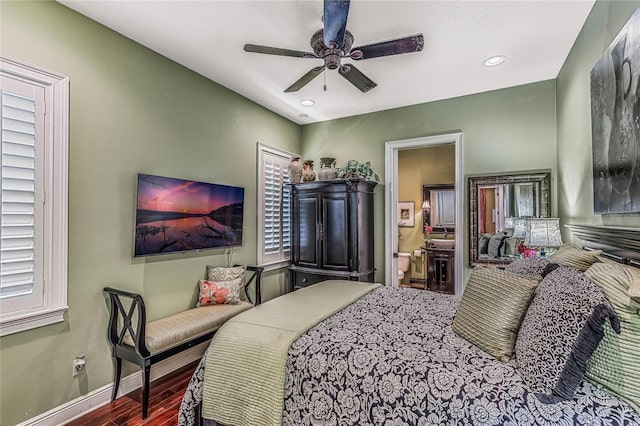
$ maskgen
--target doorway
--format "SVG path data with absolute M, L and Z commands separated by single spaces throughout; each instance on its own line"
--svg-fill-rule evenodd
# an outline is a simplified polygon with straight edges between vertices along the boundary
M 386 142 L 385 147 L 385 257 L 386 284 L 392 286 L 397 286 L 397 266 L 394 260 L 398 246 L 398 226 L 399 220 L 397 210 L 398 200 L 398 152 L 402 150 L 414 149 L 447 144 L 455 144 L 455 219 L 456 223 L 455 230 L 455 295 L 462 295 L 463 283 L 463 215 L 464 203 L 463 194 L 464 190 L 462 149 L 463 139 L 463 132 L 452 133 L 411 139 Z

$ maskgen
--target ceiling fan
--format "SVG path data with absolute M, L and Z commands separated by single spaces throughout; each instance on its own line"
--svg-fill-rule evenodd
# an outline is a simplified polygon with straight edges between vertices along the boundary
M 323 17 L 324 28 L 317 31 L 311 38 L 310 43 L 314 53 L 250 44 L 244 45 L 244 50 L 250 52 L 293 57 L 323 59 L 324 65 L 313 68 L 284 91 L 287 92 L 296 92 L 309 83 L 326 69 L 338 69 L 338 73 L 363 92 L 367 92 L 378 85 L 371 80 L 351 64 L 341 64 L 342 58 L 349 58 L 353 60 L 360 60 L 421 51 L 424 45 L 424 39 L 422 34 L 415 35 L 352 48 L 354 39 L 352 34 L 346 29 L 350 0 L 324 0 Z

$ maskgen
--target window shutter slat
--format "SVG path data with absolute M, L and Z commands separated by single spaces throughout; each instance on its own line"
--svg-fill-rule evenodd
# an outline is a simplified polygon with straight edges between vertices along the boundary
M 6 143 L 10 143 L 19 145 L 30 146 L 35 146 L 33 135 L 26 134 L 13 132 L 7 131 L 9 130 L 2 129 L 2 137 L 3 145 Z

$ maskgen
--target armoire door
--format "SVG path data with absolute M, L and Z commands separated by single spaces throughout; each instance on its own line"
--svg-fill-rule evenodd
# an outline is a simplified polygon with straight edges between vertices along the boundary
M 322 198 L 322 233 L 321 237 L 322 243 L 322 267 L 335 270 L 349 270 L 349 215 L 348 196 L 346 192 L 326 192 Z
M 293 247 L 294 262 L 299 265 L 318 268 L 321 267 L 321 244 L 319 236 L 320 226 L 320 197 L 318 193 L 312 194 L 302 194 L 294 199 L 294 209 L 297 213 L 293 218 L 293 244 L 299 247 Z

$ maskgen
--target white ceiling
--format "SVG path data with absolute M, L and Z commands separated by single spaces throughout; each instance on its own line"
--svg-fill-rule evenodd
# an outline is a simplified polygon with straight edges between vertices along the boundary
M 313 67 L 321 65 L 322 60 L 285 57 L 243 52 L 243 45 L 247 43 L 312 52 L 309 41 L 313 33 L 322 27 L 322 0 L 254 1 L 227 0 L 187 1 L 57 0 L 63 4 L 295 122 L 303 124 L 444 99 L 555 78 L 559 71 L 593 5 L 594 0 L 543 1 L 511 0 L 504 1 L 352 0 L 347 27 L 354 35 L 356 46 L 420 33 L 424 34 L 425 44 L 423 52 L 358 61 L 357 68 L 379 85 L 368 93 L 362 93 L 334 70 L 325 72 L 327 91 L 323 91 L 323 76 L 318 77 L 297 93 L 283 93 L 285 89 Z M 506 56 L 505 63 L 489 69 L 481 64 L 485 59 L 498 54 Z M 315 106 L 303 107 L 299 101 L 309 98 L 315 100 Z

